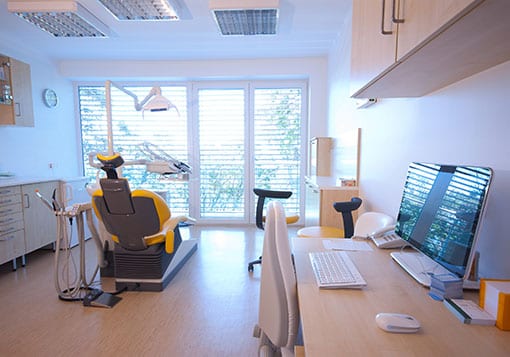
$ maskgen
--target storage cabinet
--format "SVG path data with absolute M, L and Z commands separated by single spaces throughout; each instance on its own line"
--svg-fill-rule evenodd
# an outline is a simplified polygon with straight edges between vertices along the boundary
M 343 223 L 341 214 L 337 212 L 333 207 L 333 202 L 348 201 L 353 197 L 358 196 L 358 187 L 342 187 L 330 185 L 328 179 L 322 180 L 319 178 L 308 178 L 305 183 L 306 184 L 305 215 L 305 226 L 326 226 L 337 227 L 343 229 Z M 357 217 L 357 213 L 353 211 L 353 217 L 355 221 Z
M 14 269 L 16 269 L 15 259 L 28 253 L 52 243 L 56 241 L 56 219 L 52 213 L 35 194 L 36 188 L 45 197 L 51 197 L 54 189 L 58 187 L 59 181 L 51 181 L 47 182 L 40 182 L 32 184 L 26 184 L 0 187 L 0 265 L 12 259 Z
M 23 214 L 21 202 L 21 191 L 20 186 L 8 187 L 0 188 L 0 265 L 10 260 L 13 260 L 25 254 L 24 225 L 23 218 Z
M 329 176 L 331 172 L 331 158 L 332 142 L 332 138 L 326 137 L 315 137 L 310 140 L 310 151 L 309 172 L 309 176 Z
M 27 252 L 33 251 L 56 241 L 56 219 L 52 213 L 35 194 L 36 189 L 46 198 L 52 197 L 53 191 L 58 188 L 58 181 L 51 181 L 32 184 L 22 185 L 23 206 L 24 224 L 26 248 Z
M 31 75 L 29 65 L 15 59 L 0 55 L 0 125 L 34 126 L 34 120 L 32 94 Z
M 510 59 L 510 23 L 506 20 L 510 15 L 510 2 L 495 0 L 434 0 L 430 1 L 410 0 L 387 0 L 383 1 L 363 0 L 355 0 L 353 4 L 351 91 L 353 97 L 359 98 L 414 97 L 426 94 Z

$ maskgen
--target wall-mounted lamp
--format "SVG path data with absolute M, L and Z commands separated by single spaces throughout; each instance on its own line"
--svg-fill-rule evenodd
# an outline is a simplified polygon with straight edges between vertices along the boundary
M 371 106 L 376 103 L 377 103 L 377 99 L 375 98 L 368 98 L 364 99 L 360 99 L 356 100 L 356 105 L 357 109 L 362 109 L 367 108 Z

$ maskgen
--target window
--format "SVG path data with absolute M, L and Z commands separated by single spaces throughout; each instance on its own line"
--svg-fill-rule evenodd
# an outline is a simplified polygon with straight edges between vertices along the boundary
M 163 95 L 172 101 L 178 109 L 159 113 L 142 113 L 135 110 L 132 98 L 116 88 L 112 88 L 112 113 L 114 150 L 121 153 L 125 161 L 145 158 L 140 144 L 147 141 L 176 158 L 190 164 L 193 171 L 188 182 L 161 180 L 159 175 L 147 172 L 144 166 L 124 166 L 123 175 L 129 179 L 131 187 L 151 189 L 165 194 L 173 214 L 188 214 L 202 221 L 213 222 L 253 222 L 256 199 L 252 191 L 253 187 L 293 191 L 292 197 L 283 202 L 289 214 L 299 214 L 301 178 L 302 174 L 301 158 L 306 146 L 305 134 L 306 112 L 305 84 L 301 82 L 282 83 L 234 82 L 211 83 L 207 82 L 196 82 L 180 85 L 161 85 Z M 93 152 L 107 152 L 107 145 L 104 85 L 78 85 L 78 91 L 82 136 L 85 175 L 91 178 L 96 176 L 97 170 L 88 165 L 88 153 Z M 150 90 L 152 86 L 125 86 L 142 100 Z

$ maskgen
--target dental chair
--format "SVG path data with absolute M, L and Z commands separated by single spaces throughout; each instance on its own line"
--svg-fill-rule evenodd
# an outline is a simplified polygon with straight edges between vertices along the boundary
M 98 155 L 99 161 L 103 164 L 102 168 L 108 176 L 100 180 L 100 189 L 94 192 L 92 198 L 92 204 L 97 217 L 112 236 L 114 243 L 114 276 L 116 280 L 116 289 L 140 290 L 145 291 L 162 291 L 198 247 L 195 240 L 182 240 L 179 229 L 179 223 L 188 220 L 185 216 L 171 217 L 171 213 L 165 202 L 159 195 L 147 190 L 137 190 L 131 191 L 127 179 L 118 177 L 116 170 L 124 162 L 119 153 L 109 157 Z

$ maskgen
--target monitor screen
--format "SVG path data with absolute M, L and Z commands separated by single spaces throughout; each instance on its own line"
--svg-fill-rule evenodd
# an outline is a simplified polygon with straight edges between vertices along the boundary
M 411 163 L 408 170 L 401 203 L 397 219 L 396 232 L 412 246 L 459 277 L 466 278 L 472 258 L 472 248 L 475 242 L 480 220 L 492 175 L 492 169 L 483 167 L 446 165 L 423 163 Z

